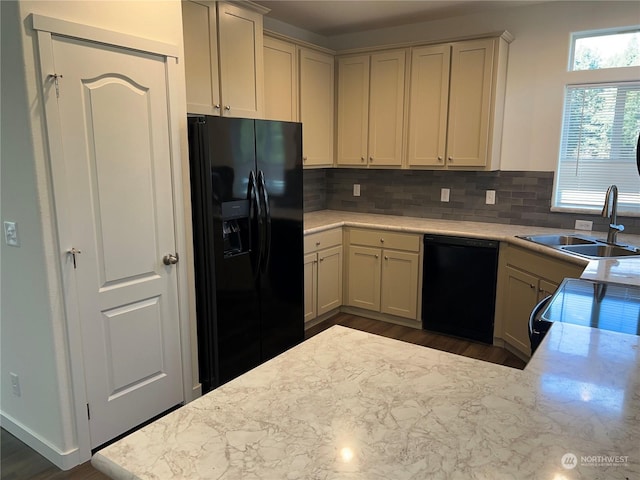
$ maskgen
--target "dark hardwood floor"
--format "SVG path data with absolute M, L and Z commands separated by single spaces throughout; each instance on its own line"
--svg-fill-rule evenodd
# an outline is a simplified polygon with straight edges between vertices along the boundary
M 0 433 L 1 441 L 0 447 L 1 455 L 0 471 L 2 480 L 107 480 L 110 478 L 93 468 L 89 462 L 85 463 L 67 471 L 62 471 L 50 462 L 2 428 Z
M 506 349 L 422 330 L 370 319 L 344 313 L 340 313 L 307 330 L 304 337 L 309 338 L 334 325 L 339 325 L 427 347 L 510 367 L 519 369 L 523 369 L 526 363 Z
M 504 349 L 429 332 L 360 317 L 348 314 L 341 313 L 307 330 L 305 337 L 309 338 L 336 324 L 428 347 L 519 369 L 524 368 L 525 362 Z M 68 471 L 62 471 L 2 428 L 1 433 L 1 462 L 0 466 L 1 480 L 104 480 L 109 478 L 97 471 L 87 462 Z

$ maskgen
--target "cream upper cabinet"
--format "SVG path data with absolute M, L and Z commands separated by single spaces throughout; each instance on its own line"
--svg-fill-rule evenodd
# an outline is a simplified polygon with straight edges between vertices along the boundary
M 220 115 L 220 93 L 218 67 L 217 14 L 216 3 L 212 1 L 195 2 L 191 1 L 182 1 L 183 36 L 184 40 L 187 111 L 191 113 L 214 115 Z
M 489 127 L 489 118 L 491 102 L 493 61 L 495 40 L 491 39 L 455 43 L 452 48 L 449 110 L 448 123 L 447 161 L 450 166 L 485 166 L 487 159 L 487 150 Z
M 506 73 L 506 62 L 509 34 L 499 37 L 464 41 L 441 45 L 412 48 L 412 57 L 410 95 L 409 104 L 408 167 L 420 167 L 458 169 L 499 169 L 499 153 L 501 142 Z
M 264 36 L 264 70 L 265 112 L 265 119 L 284 121 L 298 121 L 298 90 L 296 45 L 291 43 L 267 36 Z
M 299 68 L 299 119 L 303 125 L 303 167 L 325 167 L 334 165 L 334 55 L 305 48 L 299 48 L 298 62 Z
M 408 145 L 408 161 L 410 166 L 444 166 L 446 150 L 447 124 L 449 88 L 450 45 L 439 45 L 425 47 L 413 48 L 411 56 L 411 76 Z
M 339 58 L 338 64 L 338 108 L 337 165 L 374 167 L 379 166 L 402 166 L 403 131 L 405 100 L 405 74 L 406 50 L 401 50 L 365 55 Z
M 185 54 L 185 68 L 187 91 L 187 112 L 192 113 L 250 118 L 262 118 L 264 114 L 263 41 L 263 18 L 261 13 L 232 4 L 208 1 L 183 1 L 182 5 Z
M 337 112 L 338 120 L 337 143 L 337 165 L 367 165 L 368 127 L 369 95 L 369 67 L 370 55 L 341 58 L 338 61 L 338 97 Z

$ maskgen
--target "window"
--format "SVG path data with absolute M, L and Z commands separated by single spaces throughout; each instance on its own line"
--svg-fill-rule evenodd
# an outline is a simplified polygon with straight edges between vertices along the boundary
M 588 79 L 590 74 L 598 81 L 593 83 L 570 84 L 566 87 L 561 141 L 554 193 L 553 210 L 559 211 L 600 212 L 608 186 L 614 184 L 619 188 L 618 212 L 623 215 L 640 216 L 640 177 L 636 163 L 636 151 L 640 127 L 640 69 L 632 65 L 640 65 L 640 32 L 636 31 L 616 34 L 586 36 L 577 34 L 573 40 L 572 67 L 576 70 L 595 70 L 608 69 L 605 76 L 613 81 L 603 81 L 602 72 L 575 72 L 570 75 L 580 75 L 581 80 Z M 622 46 L 606 60 L 600 53 L 599 45 L 613 52 L 616 36 L 625 37 L 617 44 Z M 628 66 L 633 66 L 635 81 L 617 81 L 621 78 L 628 78 Z M 617 75 L 616 72 L 627 70 L 626 75 Z
M 630 29 L 625 31 L 597 33 L 578 33 L 573 36 L 570 70 L 591 70 L 623 67 L 640 66 L 640 29 Z

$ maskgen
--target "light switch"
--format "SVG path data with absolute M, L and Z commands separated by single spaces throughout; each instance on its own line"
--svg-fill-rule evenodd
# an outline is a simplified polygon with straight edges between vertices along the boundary
M 12 246 L 19 246 L 19 242 L 16 222 L 4 221 L 4 227 L 5 241 L 7 245 Z

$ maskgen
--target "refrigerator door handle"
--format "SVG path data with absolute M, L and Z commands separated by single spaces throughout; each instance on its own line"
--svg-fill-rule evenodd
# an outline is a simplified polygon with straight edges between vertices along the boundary
M 254 247 L 254 237 L 250 226 L 251 252 L 255 251 L 256 259 L 253 265 L 253 272 L 254 278 L 257 278 L 262 261 L 263 249 L 263 231 L 264 227 L 263 225 L 262 210 L 259 198 L 259 192 L 254 172 L 252 170 L 249 175 L 248 192 L 250 203 L 250 225 L 253 225 L 254 218 L 257 223 L 257 248 Z
M 261 269 L 263 273 L 266 273 L 270 258 L 271 248 L 271 220 L 269 202 L 269 198 L 265 182 L 264 174 L 261 169 L 258 173 L 258 190 L 260 194 L 263 205 L 262 209 L 264 214 L 265 221 L 264 232 L 264 239 L 263 243 L 264 247 L 262 258 L 262 262 Z

